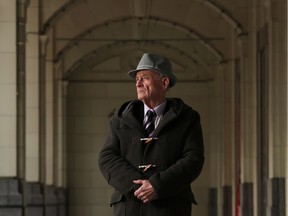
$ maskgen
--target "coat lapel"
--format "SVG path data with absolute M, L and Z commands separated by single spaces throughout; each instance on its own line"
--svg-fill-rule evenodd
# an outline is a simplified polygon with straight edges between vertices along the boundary
M 170 101 L 167 101 L 167 104 L 165 110 L 163 114 L 163 118 L 159 123 L 159 124 L 156 129 L 154 134 L 156 137 L 161 130 L 163 128 L 170 122 L 176 118 L 177 117 L 177 113 L 171 108 L 171 104 L 169 103 L 168 102 Z
M 141 101 L 137 101 L 132 105 L 123 117 L 123 123 L 133 130 L 141 136 L 145 136 L 146 132 L 143 126 L 144 110 L 144 106 L 142 102 Z M 171 101 L 168 100 L 166 106 L 165 110 L 163 114 L 163 118 L 159 123 L 154 133 L 156 137 L 160 131 L 170 122 L 177 117 L 177 113 L 175 111 L 172 107 Z
M 136 104 L 131 107 L 131 111 L 128 111 L 126 115 L 123 118 L 123 123 L 124 123 L 132 129 L 136 131 L 138 134 L 140 131 L 140 134 L 142 137 L 144 133 L 145 135 L 145 130 L 143 126 L 143 125 L 144 107 L 142 102 Z

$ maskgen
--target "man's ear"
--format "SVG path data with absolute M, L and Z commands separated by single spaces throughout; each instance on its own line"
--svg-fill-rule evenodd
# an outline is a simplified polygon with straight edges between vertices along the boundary
M 166 89 L 169 88 L 170 81 L 168 77 L 163 77 L 162 80 L 162 87 Z

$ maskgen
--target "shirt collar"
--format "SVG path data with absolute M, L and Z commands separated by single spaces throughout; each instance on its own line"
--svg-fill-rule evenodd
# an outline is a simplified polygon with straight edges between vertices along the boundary
M 152 109 L 150 109 L 145 103 L 144 106 L 144 116 L 145 116 L 148 110 L 154 110 L 157 116 L 161 116 L 163 114 L 166 104 L 167 101 L 165 100 L 163 103 Z

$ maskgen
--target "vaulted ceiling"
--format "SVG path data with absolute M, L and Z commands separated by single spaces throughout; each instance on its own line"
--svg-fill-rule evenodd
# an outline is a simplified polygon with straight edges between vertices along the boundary
M 179 79 L 204 81 L 213 79 L 213 66 L 226 61 L 231 54 L 230 42 L 237 36 L 246 34 L 247 17 L 249 0 L 146 0 L 73 0 L 69 1 L 59 0 L 46 0 L 42 6 L 44 15 L 42 33 L 53 39 L 48 41 L 53 49 L 53 60 L 63 68 L 63 79 L 72 80 L 127 80 L 126 72 L 135 67 L 143 52 L 152 52 L 162 54 L 171 59 L 173 63 L 173 70 Z

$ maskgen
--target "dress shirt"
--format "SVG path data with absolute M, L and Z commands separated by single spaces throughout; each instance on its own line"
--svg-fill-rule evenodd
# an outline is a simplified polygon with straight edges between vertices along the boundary
M 147 120 L 147 115 L 146 115 L 148 110 L 151 110 L 155 112 L 156 114 L 155 123 L 154 121 L 155 126 L 155 130 L 156 129 L 159 123 L 163 117 L 163 113 L 166 105 L 166 99 L 163 103 L 152 109 L 151 109 L 147 106 L 144 104 L 144 118 L 143 125 Z

